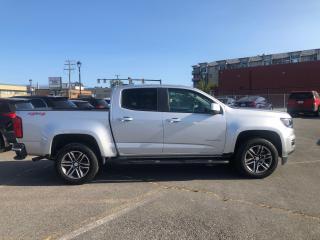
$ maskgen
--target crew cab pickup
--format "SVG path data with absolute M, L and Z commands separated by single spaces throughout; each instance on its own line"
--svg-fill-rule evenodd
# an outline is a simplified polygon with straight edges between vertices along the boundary
M 15 151 L 23 152 L 24 157 L 28 154 L 38 156 L 36 159 L 44 158 L 54 160 L 57 172 L 66 182 L 73 184 L 79 184 L 92 180 L 97 173 L 102 164 L 112 163 L 232 163 L 244 176 L 255 178 L 265 178 L 276 169 L 280 157 L 283 164 L 287 161 L 288 155 L 295 150 L 295 136 L 291 117 L 287 113 L 250 109 L 242 109 L 230 108 L 211 96 L 197 89 L 182 86 L 160 85 L 149 85 L 133 86 L 128 85 L 115 88 L 112 93 L 110 111 L 46 110 L 18 111 L 17 116 L 20 120 L 21 126 L 17 126 L 18 142 L 14 147 Z

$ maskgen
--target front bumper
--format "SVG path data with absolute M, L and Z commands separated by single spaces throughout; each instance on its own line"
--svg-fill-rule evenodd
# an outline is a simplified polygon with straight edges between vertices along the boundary
M 294 133 L 292 130 L 292 133 L 285 137 L 282 152 L 282 165 L 286 163 L 288 159 L 288 156 L 295 151 L 296 145 L 296 138 Z

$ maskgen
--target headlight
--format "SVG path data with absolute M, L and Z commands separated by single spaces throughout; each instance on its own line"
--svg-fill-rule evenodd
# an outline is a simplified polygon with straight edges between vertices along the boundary
M 282 118 L 280 119 L 282 122 L 286 127 L 293 128 L 293 122 L 292 118 Z

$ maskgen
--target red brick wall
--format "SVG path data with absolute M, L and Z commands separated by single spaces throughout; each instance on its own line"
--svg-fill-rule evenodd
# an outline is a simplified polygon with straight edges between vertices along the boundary
M 320 92 L 320 61 L 313 61 L 315 62 L 310 62 L 286 64 L 254 67 L 239 69 L 221 70 L 219 74 L 219 85 L 218 94 L 220 95 L 235 94 L 246 94 L 277 93 L 291 92 L 297 90 L 315 90 Z

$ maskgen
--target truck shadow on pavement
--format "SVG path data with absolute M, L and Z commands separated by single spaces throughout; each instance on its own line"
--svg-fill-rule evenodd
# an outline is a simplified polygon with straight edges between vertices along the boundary
M 202 180 L 226 180 L 243 179 L 228 165 L 161 165 L 111 165 L 103 167 L 96 177 L 90 184 L 103 183 L 125 183 L 151 181 L 155 182 L 168 181 L 179 181 Z M 53 162 L 45 160 L 36 163 L 29 161 L 0 161 L 0 185 L 7 186 L 56 186 L 65 185 L 65 183 L 56 175 Z

